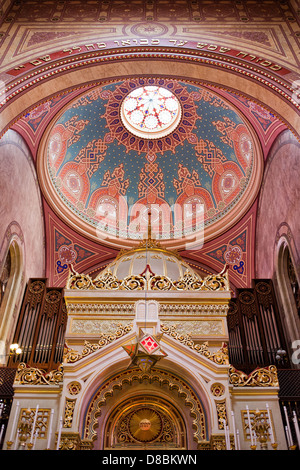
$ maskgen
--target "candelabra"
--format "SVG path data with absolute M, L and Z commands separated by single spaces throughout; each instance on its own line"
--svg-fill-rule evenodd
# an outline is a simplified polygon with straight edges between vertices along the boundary
M 23 416 L 18 428 L 19 442 L 20 446 L 25 448 L 28 436 L 30 436 L 32 428 L 31 411 L 30 409 L 27 409 L 24 416 Z M 27 444 L 28 449 L 32 449 L 32 444 L 31 442 Z
M 270 425 L 264 413 L 257 409 L 254 413 L 253 421 L 252 426 L 254 432 L 255 432 L 257 439 L 260 443 L 261 447 L 261 449 L 265 450 L 269 447 L 267 447 L 267 442 L 269 434 L 269 431 Z
M 264 450 L 268 448 L 267 441 L 270 440 L 272 449 L 276 451 L 278 444 L 275 440 L 275 433 L 274 428 L 272 423 L 270 410 L 268 404 L 266 404 L 266 411 L 257 409 L 251 412 L 253 416 L 250 416 L 250 411 L 248 405 L 246 407 L 247 424 L 245 424 L 245 429 L 248 428 L 250 436 L 251 443 L 250 450 L 257 450 L 257 440 L 261 445 L 261 449 Z
M 34 438 L 36 439 L 38 435 L 38 430 L 36 426 L 37 417 L 39 408 L 38 404 L 36 408 L 34 414 L 34 420 L 32 414 L 32 409 L 27 409 L 23 411 L 19 419 L 19 402 L 17 402 L 16 407 L 16 411 L 14 420 L 11 432 L 10 438 L 7 442 L 7 450 L 11 450 L 14 443 L 14 449 L 17 450 L 20 446 L 23 448 L 27 447 L 28 451 L 34 449 L 35 442 Z M 30 442 L 26 444 L 26 441 L 30 435 Z M 16 437 L 14 442 L 13 441 L 16 432 Z

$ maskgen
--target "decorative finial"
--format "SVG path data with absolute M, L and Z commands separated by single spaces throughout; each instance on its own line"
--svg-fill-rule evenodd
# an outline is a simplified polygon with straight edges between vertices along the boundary
M 149 204 L 148 213 L 148 241 L 152 240 L 152 236 L 151 219 L 151 207 Z

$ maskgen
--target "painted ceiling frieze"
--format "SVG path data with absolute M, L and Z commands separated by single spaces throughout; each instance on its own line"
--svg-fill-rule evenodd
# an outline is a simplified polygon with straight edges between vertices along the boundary
M 249 120 L 255 128 L 261 142 L 264 155 L 264 158 L 266 158 L 275 139 L 286 127 L 284 123 L 279 120 L 272 112 L 265 107 L 245 97 L 232 92 L 225 92 L 220 91 L 220 93 L 228 98 L 230 95 L 232 103 L 234 103 L 238 107 Z
M 36 151 L 44 131 L 49 122 L 60 110 L 64 106 L 73 98 L 80 93 L 82 93 L 81 89 L 77 89 L 59 94 L 27 110 L 22 117 L 17 120 L 13 125 L 12 128 L 18 132 L 23 136 L 31 150 L 34 160 L 36 157 Z

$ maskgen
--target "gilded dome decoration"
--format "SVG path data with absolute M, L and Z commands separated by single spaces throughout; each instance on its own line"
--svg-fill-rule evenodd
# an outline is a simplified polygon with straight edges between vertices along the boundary
M 103 271 L 97 276 L 99 277 L 103 276 L 106 272 L 110 271 L 113 275 L 119 279 L 123 279 L 128 276 L 135 275 L 139 275 L 143 273 L 148 269 L 149 272 L 153 274 L 166 277 L 175 281 L 188 273 L 192 276 L 198 277 L 194 270 L 179 256 L 174 252 L 165 249 L 153 241 L 147 241 L 149 240 L 143 242 L 136 248 L 129 250 L 122 250 L 116 259 Z
M 226 266 L 221 273 L 209 275 L 203 279 L 177 254 L 162 247 L 154 240 L 150 238 L 141 242 L 139 246 L 130 250 L 122 250 L 115 260 L 111 263 L 93 279 L 89 275 L 76 273 L 71 266 L 66 288 L 83 290 L 87 289 L 110 290 L 147 290 L 168 291 L 172 290 L 183 291 L 199 291 L 204 290 L 219 291 L 229 291 L 229 283 Z

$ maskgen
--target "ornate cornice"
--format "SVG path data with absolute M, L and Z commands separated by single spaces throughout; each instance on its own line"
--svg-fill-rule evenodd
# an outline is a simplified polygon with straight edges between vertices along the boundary
M 280 93 L 285 99 L 291 101 L 294 106 L 298 107 L 292 97 L 294 91 L 291 86 L 283 76 L 290 73 L 289 69 L 284 69 L 279 65 L 270 62 L 268 66 L 260 66 L 251 59 L 251 55 L 241 52 L 231 57 L 219 51 L 205 50 L 206 47 L 199 47 L 199 43 L 195 43 L 196 47 L 187 49 L 173 47 L 135 47 L 99 49 L 93 45 L 93 51 L 86 51 L 77 56 L 66 53 L 63 59 L 55 57 L 55 54 L 46 61 L 38 59 L 9 71 L 13 78 L 6 88 L 6 100 L 4 104 L 11 100 L 18 94 L 28 90 L 31 87 L 36 86 L 38 82 L 51 79 L 55 75 L 68 72 L 76 69 L 99 63 L 108 63 L 112 61 L 121 61 L 130 57 L 154 59 L 160 58 L 164 60 L 167 58 L 180 61 L 188 60 L 209 66 L 227 69 L 234 73 L 243 75 L 250 78 L 261 82 L 265 87 L 269 87 Z M 262 59 L 261 64 L 267 63 Z M 209 44 L 205 45 L 209 50 Z
M 160 303 L 159 308 L 159 313 L 161 317 L 183 316 L 186 318 L 190 316 L 226 316 L 228 311 L 229 307 L 228 303 L 208 303 L 204 304 L 194 303 L 182 303 L 184 302 L 176 303 L 169 303 Z
M 166 276 L 153 274 L 149 269 L 142 275 L 130 275 L 120 280 L 108 269 L 94 280 L 88 274 L 79 274 L 72 269 L 69 274 L 66 289 L 81 290 L 126 290 L 131 291 L 144 290 L 167 291 L 229 291 L 229 284 L 228 275 L 226 270 L 218 274 L 211 274 L 203 279 L 188 272 L 185 273 L 182 278 L 175 281 Z
M 124 317 L 124 315 L 135 315 L 135 307 L 134 303 L 105 303 L 90 303 L 72 302 L 68 302 L 67 306 L 68 314 L 73 315 L 82 315 L 80 314 L 89 315 L 100 315 L 107 316 L 108 314 L 111 319 L 111 315 L 120 316 Z

